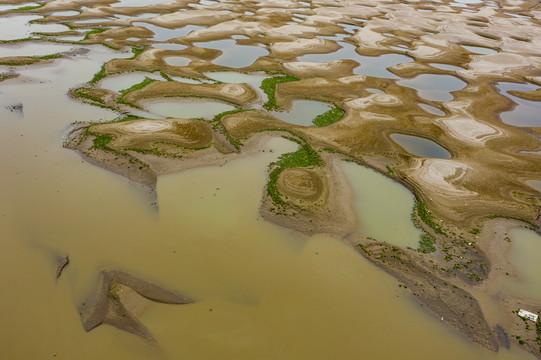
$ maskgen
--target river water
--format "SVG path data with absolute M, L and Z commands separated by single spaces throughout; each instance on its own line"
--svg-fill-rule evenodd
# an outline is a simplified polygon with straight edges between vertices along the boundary
M 61 147 L 73 121 L 107 121 L 118 116 L 111 111 L 76 102 L 66 96 L 68 89 L 89 80 L 109 58 L 132 56 L 97 46 L 87 46 L 89 53 L 55 61 L 49 64 L 17 68 L 22 77 L 0 84 L 0 317 L 0 348 L 4 359 L 355 359 L 362 358 L 373 359 L 528 359 L 527 355 L 520 352 L 503 350 L 496 354 L 476 346 L 429 314 L 391 277 L 374 266 L 340 240 L 327 236 L 306 237 L 264 221 L 257 214 L 267 175 L 267 165 L 281 154 L 295 149 L 292 143 L 279 138 L 271 139 L 267 145 L 269 151 L 222 166 L 204 167 L 158 178 L 156 197 L 122 177 L 84 162 L 78 154 Z M 195 304 L 179 305 L 152 304 L 138 316 L 157 340 L 157 345 L 152 345 L 131 334 L 106 325 L 85 333 L 79 315 L 80 306 L 95 292 L 100 272 L 107 269 L 120 269 L 194 299 Z M 59 279 L 55 280 L 56 258 L 70 256 L 70 262 Z M 11 111 L 5 106 L 23 104 L 23 112 Z

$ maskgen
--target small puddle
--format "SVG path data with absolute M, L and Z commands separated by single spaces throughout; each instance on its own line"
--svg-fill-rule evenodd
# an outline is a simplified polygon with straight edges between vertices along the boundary
M 69 35 L 65 36 L 58 36 L 54 38 L 59 41 L 72 42 L 78 42 L 82 40 L 87 36 L 84 35 Z
M 119 1 L 109 5 L 112 7 L 142 7 L 171 2 L 171 0 L 119 0 Z
M 507 12 L 503 12 L 503 14 L 516 18 L 521 19 L 531 19 L 531 16 L 516 14 Z
M 106 78 L 99 83 L 101 88 L 117 92 L 119 93 L 122 90 L 128 89 L 133 86 L 140 83 L 146 79 L 144 78 L 149 78 L 157 80 L 164 80 L 162 76 L 158 74 L 142 72 L 135 73 L 129 73 L 118 75 L 113 75 Z
M 209 119 L 216 115 L 226 111 L 230 111 L 235 109 L 235 107 L 231 105 L 212 101 L 205 101 L 191 100 L 183 99 L 185 100 L 171 101 L 147 102 L 142 106 L 148 111 L 165 117 L 180 118 L 204 118 Z
M 59 11 L 51 13 L 49 16 L 72 16 L 79 15 L 80 13 L 79 11 L 69 10 L 65 11 Z
M 207 77 L 225 83 L 243 83 L 253 85 L 259 87 L 263 80 L 270 77 L 269 75 L 261 74 L 246 74 L 237 72 L 229 71 L 225 71 L 223 72 L 210 72 L 203 74 Z
M 313 121 L 315 117 L 326 112 L 332 108 L 329 104 L 311 100 L 294 100 L 290 110 L 281 112 L 275 111 L 270 112 L 272 115 L 286 122 L 298 125 L 307 126 L 314 126 Z
M 350 162 L 343 162 L 342 167 L 354 191 L 354 208 L 358 215 L 361 233 L 377 240 L 404 247 L 418 248 L 421 231 L 415 227 L 411 220 L 411 215 L 414 205 L 414 197 L 406 188 L 390 179 L 372 170 Z
M 165 57 L 164 60 L 168 65 L 175 66 L 187 66 L 192 60 L 188 58 L 179 56 L 172 56 L 170 57 Z
M 218 50 L 222 51 L 222 53 L 219 57 L 212 61 L 214 64 L 234 68 L 240 68 L 248 66 L 254 63 L 259 58 L 268 54 L 267 50 L 261 47 L 244 45 L 238 45 L 235 40 L 228 39 L 226 40 L 219 40 L 207 42 L 202 42 L 194 43 L 194 45 L 199 47 Z
M 299 61 L 315 62 L 320 63 L 336 60 L 342 60 L 349 59 L 357 62 L 361 65 L 354 69 L 354 74 L 383 78 L 398 79 L 398 77 L 386 69 L 397 65 L 401 63 L 405 63 L 413 61 L 413 59 L 405 55 L 397 54 L 385 54 L 373 57 L 360 55 L 355 51 L 356 46 L 343 41 L 338 41 L 337 43 L 343 47 L 332 53 L 324 54 L 309 54 L 298 57 Z
M 396 66 L 399 64 L 411 62 L 414 60 L 408 56 L 399 54 L 385 54 L 375 57 L 363 56 L 357 55 L 357 59 L 353 59 L 362 65 L 353 70 L 355 74 L 383 78 L 397 79 L 398 77 L 386 69 Z
M 463 4 L 458 2 L 451 2 L 450 1 L 449 6 L 452 7 L 467 8 L 468 6 L 467 4 Z
M 528 185 L 534 188 L 540 192 L 541 192 L 541 180 L 528 180 L 526 181 L 527 185 Z M 532 153 L 539 154 L 539 152 L 538 152 L 534 152 Z
M 170 76 L 171 79 L 175 81 L 184 83 L 193 84 L 197 84 L 206 83 L 202 81 L 201 80 L 189 78 L 177 76 Z
M 161 15 L 157 13 L 142 13 L 140 14 L 129 15 L 115 14 L 114 16 L 120 19 L 128 18 L 131 19 L 146 19 L 154 17 Z
M 384 94 L 385 92 L 381 90 L 373 88 L 366 88 L 365 90 L 369 92 L 370 93 L 380 94 Z
M 153 40 L 161 42 L 163 41 L 167 41 L 174 38 L 186 36 L 186 35 L 195 30 L 201 29 L 204 27 L 193 25 L 188 25 L 180 28 L 170 29 L 163 27 L 158 26 L 144 22 L 133 22 L 131 26 L 138 26 L 143 27 L 153 32 L 154 34 Z
M 501 93 L 513 101 L 518 105 L 511 110 L 501 113 L 500 117 L 503 122 L 514 126 L 531 127 L 537 127 L 541 126 L 541 119 L 540 115 L 541 111 L 541 102 L 525 100 L 509 94 L 509 91 L 535 91 L 541 87 L 530 84 L 523 84 L 507 82 L 499 82 L 496 86 Z
M 345 32 L 349 33 L 347 34 L 352 34 L 356 33 L 359 28 L 360 30 L 360 26 L 356 25 L 349 24 L 343 23 L 338 23 L 337 25 L 341 26 Z
M 459 90 L 465 87 L 468 84 L 454 76 L 448 75 L 422 74 L 412 79 L 399 80 L 397 84 L 418 90 L 419 96 L 427 100 L 438 101 L 443 102 L 452 100 L 454 98 L 451 92 Z
M 102 17 L 104 18 L 97 18 L 82 20 L 74 20 L 73 23 L 76 24 L 91 24 L 102 23 L 107 22 L 113 20 L 106 17 Z
M 447 159 L 451 157 L 451 155 L 446 149 L 439 145 L 435 142 L 431 140 L 420 137 L 396 133 L 390 135 L 390 138 L 399 145 L 406 151 L 411 154 L 421 157 Z
M 459 45 L 470 52 L 474 54 L 486 55 L 493 54 L 497 53 L 499 51 L 490 48 L 478 46 L 466 45 Z
M 429 113 L 439 116 L 444 116 L 446 115 L 445 112 L 433 106 L 427 104 L 421 103 L 417 104 L 424 110 Z
M 151 45 L 153 46 L 151 47 L 167 50 L 183 50 L 187 48 L 187 46 L 186 45 L 170 43 L 155 43 Z

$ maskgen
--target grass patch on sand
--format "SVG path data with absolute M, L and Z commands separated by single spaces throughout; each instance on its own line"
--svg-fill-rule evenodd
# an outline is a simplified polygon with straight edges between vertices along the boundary
M 131 52 L 132 50 L 133 55 L 132 57 L 127 60 L 132 60 L 136 58 L 138 56 L 145 51 L 146 47 L 144 46 L 140 47 L 132 47 Z
M 323 161 L 316 151 L 308 144 L 308 142 L 289 137 L 286 138 L 297 143 L 301 146 L 296 152 L 283 154 L 279 157 L 277 161 L 269 164 L 269 168 L 273 168 L 269 175 L 270 179 L 267 185 L 267 192 L 275 204 L 283 206 L 287 204 L 282 198 L 277 188 L 277 181 L 281 172 L 289 168 L 298 168 L 324 165 Z
M 276 99 L 275 94 L 277 85 L 281 83 L 289 82 L 294 81 L 299 81 L 300 79 L 296 77 L 289 75 L 282 76 L 274 77 L 264 79 L 261 84 L 260 88 L 266 93 L 268 97 L 268 101 L 263 105 L 265 109 L 270 110 L 278 110 L 279 107 L 276 103 Z
M 338 106 L 334 106 L 333 108 L 324 113 L 319 115 L 314 118 L 313 123 L 318 127 L 324 127 L 332 124 L 342 119 L 344 115 L 344 111 L 340 108 Z
M 434 252 L 436 251 L 435 244 L 435 238 L 431 235 L 427 233 L 423 233 L 420 238 L 419 243 L 418 252 L 425 253 L 429 253 Z
M 106 134 L 88 133 L 96 137 L 93 140 L 93 148 L 105 150 L 113 150 L 108 146 L 107 145 L 114 139 L 114 135 Z

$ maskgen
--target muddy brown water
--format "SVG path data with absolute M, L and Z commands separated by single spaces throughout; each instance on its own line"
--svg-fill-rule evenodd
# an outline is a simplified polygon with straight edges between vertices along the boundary
M 209 166 L 161 177 L 155 194 L 147 192 L 126 179 L 84 162 L 78 154 L 61 146 L 74 121 L 106 121 L 117 117 L 115 113 L 68 99 L 67 90 L 91 79 L 103 63 L 115 57 L 131 57 L 132 53 L 123 53 L 96 46 L 87 54 L 42 65 L 16 69 L 22 77 L 0 83 L 0 285 L 0 339 L 1 359 L 307 359 L 433 359 L 527 359 L 531 356 L 512 349 L 493 353 L 473 344 L 427 312 L 394 280 L 338 239 L 321 235 L 307 238 L 260 219 L 258 209 L 267 176 L 267 165 L 283 153 L 296 150 L 292 143 L 278 138 L 269 141 L 265 152 L 221 166 Z M 195 304 L 179 306 L 153 303 L 137 316 L 157 340 L 157 347 L 107 324 L 85 333 L 78 312 L 95 291 L 101 270 L 120 269 L 194 299 Z M 34 31 L 65 31 L 65 25 L 24 24 L 40 16 L 19 16 L 10 24 L 0 22 L 0 40 L 20 39 Z M 70 256 L 70 262 L 59 279 L 55 281 L 57 257 Z M 22 103 L 23 114 L 11 112 L 5 106 Z M 376 195 L 383 187 L 374 186 L 371 192 Z
M 258 215 L 258 206 L 266 179 L 266 166 L 282 152 L 293 151 L 292 143 L 279 139 L 272 139 L 266 147 L 274 149 L 224 166 L 205 167 L 159 178 L 156 198 L 123 178 L 83 162 L 77 154 L 60 146 L 71 121 L 110 120 L 116 116 L 112 112 L 69 100 L 65 95 L 68 88 L 91 77 L 99 68 L 99 62 L 118 55 L 102 48 L 93 48 L 87 59 L 59 60 L 49 65 L 29 67 L 21 70 L 28 83 L 6 82 L 2 85 L 2 101 L 16 100 L 24 104 L 24 118 L 2 109 L 0 152 L 2 168 L 0 180 L 0 274 L 0 322 L 0 347 L 6 359 L 60 358 L 97 359 L 111 358 L 120 359 L 277 359 L 381 358 L 426 359 L 437 357 L 445 359 L 528 359 L 526 354 L 505 351 L 495 354 L 474 345 L 428 313 L 400 288 L 395 280 L 369 263 L 341 241 L 327 236 L 304 237 L 264 221 Z M 148 344 L 139 338 L 105 324 L 86 334 L 77 311 L 94 291 L 99 274 L 103 269 L 121 269 L 195 299 L 196 304 L 180 306 L 153 304 L 138 316 L 157 339 L 158 347 Z M 55 282 L 55 258 L 70 255 L 70 263 Z

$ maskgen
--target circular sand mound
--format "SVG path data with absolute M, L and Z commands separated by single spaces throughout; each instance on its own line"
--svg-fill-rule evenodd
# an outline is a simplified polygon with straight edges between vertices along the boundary
M 352 108 L 357 109 L 363 109 L 367 108 L 371 106 L 397 106 L 403 103 L 398 98 L 392 95 L 384 94 L 374 94 L 367 97 L 354 99 L 347 102 L 346 105 Z
M 246 91 L 242 86 L 234 84 L 228 84 L 224 86 L 220 90 L 223 94 L 227 95 L 232 96 L 239 96 L 245 93 Z
M 209 145 L 212 141 L 212 133 L 209 127 L 204 123 L 199 121 L 193 120 L 182 120 L 184 121 L 179 121 L 174 124 L 174 132 L 176 136 L 176 140 L 180 145 L 189 146 L 205 146 Z
M 125 125 L 124 129 L 126 132 L 137 133 L 150 133 L 168 129 L 172 127 L 171 123 L 167 121 L 153 120 L 145 120 L 143 121 L 139 121 L 130 123 Z
M 295 198 L 304 200 L 313 201 L 319 200 L 324 192 L 324 181 L 319 173 L 315 171 L 306 169 L 285 169 L 279 176 L 277 183 L 277 187 L 282 194 Z

